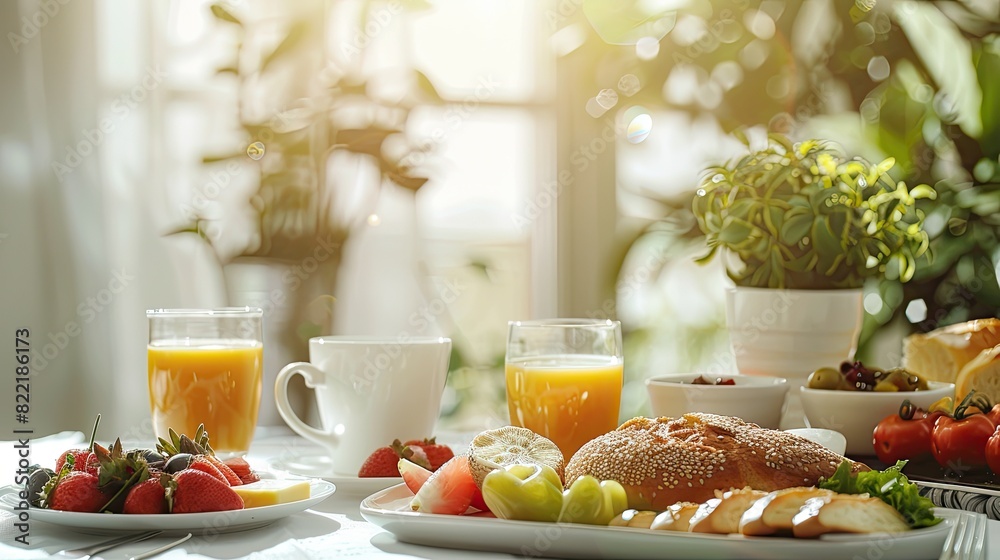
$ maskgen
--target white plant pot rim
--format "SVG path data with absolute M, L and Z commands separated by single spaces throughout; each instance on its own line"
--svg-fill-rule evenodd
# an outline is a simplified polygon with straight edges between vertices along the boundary
M 770 288 L 748 287 L 733 285 L 725 287 L 727 291 L 737 292 L 754 293 L 779 292 L 783 291 L 794 292 L 798 294 L 805 294 L 828 295 L 833 296 L 847 294 L 856 294 L 863 291 L 863 288 L 824 289 L 819 289 L 815 290 L 811 289 L 789 288 Z

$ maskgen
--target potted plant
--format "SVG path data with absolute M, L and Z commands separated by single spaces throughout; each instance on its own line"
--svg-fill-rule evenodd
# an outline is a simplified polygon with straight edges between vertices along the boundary
M 734 284 L 727 295 L 727 319 L 738 370 L 746 374 L 783 376 L 800 383 L 817 367 L 834 365 L 853 358 L 863 319 L 862 285 L 869 278 L 889 277 L 906 283 L 914 275 L 918 262 L 928 251 L 928 236 L 923 230 L 923 213 L 915 207 L 915 199 L 935 197 L 935 191 L 925 184 L 910 188 L 888 176 L 895 162 L 891 157 L 877 164 L 846 156 L 840 147 L 829 141 L 809 140 L 794 144 L 784 135 L 768 134 L 767 145 L 723 166 L 708 168 L 693 199 L 693 213 L 710 251 L 699 260 L 705 263 L 717 255 L 725 256 L 727 271 Z M 738 132 L 737 136 L 750 148 L 746 136 Z
M 328 52 L 328 44 L 349 44 L 349 38 L 330 38 L 331 4 L 317 0 L 295 4 L 284 18 L 245 20 L 218 3 L 210 5 L 212 15 L 238 31 L 232 59 L 217 71 L 220 80 L 235 81 L 235 113 L 244 141 L 236 152 L 203 156 L 203 164 L 230 171 L 235 164 L 253 168 L 257 175 L 253 189 L 238 204 L 238 214 L 220 212 L 218 201 L 185 210 L 185 221 L 170 234 L 196 234 L 210 246 L 222 272 L 229 305 L 262 307 L 265 314 L 265 386 L 270 388 L 279 369 L 287 363 L 308 360 L 308 339 L 332 333 L 334 294 L 344 248 L 357 228 L 378 218 L 373 215 L 380 190 L 391 185 L 415 193 L 429 180 L 410 165 L 425 148 L 411 145 L 406 139 L 407 116 L 417 101 L 441 102 L 428 77 L 413 68 L 406 77 L 413 86 L 404 96 L 388 100 L 374 91 L 364 63 L 365 50 Z M 261 404 L 260 424 L 282 424 L 270 390 L 266 390 Z M 280 29 L 284 37 L 271 47 L 259 43 Z M 366 2 L 357 7 L 361 20 L 372 16 L 373 8 Z M 347 51 L 347 61 L 330 60 Z M 292 397 L 306 403 L 298 393 Z M 384 145 L 395 142 L 393 150 Z

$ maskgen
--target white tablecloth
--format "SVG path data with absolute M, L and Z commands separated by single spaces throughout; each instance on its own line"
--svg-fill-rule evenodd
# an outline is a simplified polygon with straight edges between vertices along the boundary
M 259 529 L 206 537 L 196 537 L 158 557 L 162 559 L 223 559 L 248 558 L 263 560 L 346 558 L 398 560 L 413 559 L 455 559 L 490 560 L 517 558 L 513 555 L 475 552 L 426 547 L 397 542 L 392 535 L 365 521 L 359 513 L 359 504 L 364 495 L 351 495 L 340 490 L 314 508 Z M 14 542 L 13 518 L 7 510 L 0 510 L 0 559 L 26 559 L 47 558 L 59 551 L 102 541 L 109 537 L 86 535 L 37 521 L 31 521 L 28 549 Z M 269 458 L 314 450 L 306 441 L 283 431 L 272 430 L 255 441 L 248 458 L 255 467 L 267 466 Z M 171 538 L 163 537 L 139 543 L 117 547 L 95 557 L 110 560 L 120 560 L 169 542 Z M 33 449 L 33 460 L 43 465 L 54 464 L 55 458 L 68 440 L 61 439 L 48 445 L 36 445 Z M 989 539 L 993 544 L 987 548 L 987 559 L 1000 559 L 1000 521 L 989 521 Z M 12 456 L 0 454 L 3 480 L 12 480 L 12 474 L 8 477 Z M 0 442 L 4 450 L 12 449 L 11 445 Z M 66 433 L 64 437 L 83 437 Z

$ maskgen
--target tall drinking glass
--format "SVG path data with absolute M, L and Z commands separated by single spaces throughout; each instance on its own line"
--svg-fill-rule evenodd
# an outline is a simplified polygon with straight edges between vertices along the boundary
M 193 437 L 198 425 L 203 423 L 217 454 L 223 457 L 245 455 L 249 449 L 256 425 L 262 389 L 263 350 L 261 309 L 245 307 L 205 310 L 183 309 L 159 309 L 146 311 L 149 323 L 148 366 L 149 395 L 154 429 L 157 436 L 168 439 L 168 428 Z
M 620 323 L 616 321 L 579 319 L 553 319 L 549 320 L 510 322 L 505 360 L 507 401 L 512 424 L 527 428 L 552 440 L 562 451 L 567 461 L 586 441 L 617 428 L 623 379 L 623 360 Z

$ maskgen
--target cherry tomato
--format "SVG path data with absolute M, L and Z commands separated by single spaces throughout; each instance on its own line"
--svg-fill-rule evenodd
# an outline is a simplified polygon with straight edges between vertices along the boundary
M 941 412 L 927 413 L 914 407 L 909 400 L 905 400 L 898 413 L 885 418 L 878 424 L 873 433 L 873 443 L 876 454 L 881 462 L 891 465 L 895 464 L 898 460 L 908 460 L 932 456 L 931 438 L 934 425 L 938 417 L 943 416 Z
M 1000 426 L 989 439 L 987 442 L 985 451 L 986 455 L 986 460 L 989 467 L 994 473 L 1000 474 Z M 995 406 L 993 410 L 997 410 Z
M 987 466 L 986 453 L 987 442 L 996 430 L 997 424 L 986 414 L 965 415 L 972 405 L 983 410 L 991 410 L 992 406 L 984 404 L 974 391 L 969 393 L 955 409 L 953 417 L 941 416 L 936 420 L 932 433 L 932 451 L 937 462 L 944 468 L 960 472 L 966 469 Z

